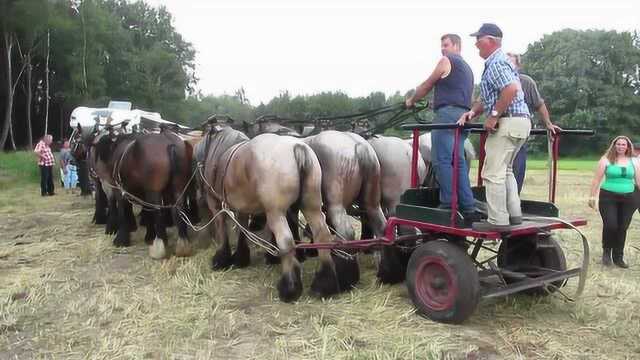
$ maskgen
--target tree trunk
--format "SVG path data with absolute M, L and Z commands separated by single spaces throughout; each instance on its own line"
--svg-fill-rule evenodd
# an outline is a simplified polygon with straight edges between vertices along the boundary
M 27 92 L 26 105 L 26 112 L 27 140 L 27 149 L 33 149 L 32 124 L 31 118 L 32 102 L 32 71 L 31 56 L 31 52 L 29 51 L 26 56 L 26 88 Z
M 7 79 L 6 83 L 7 89 L 7 102 L 5 112 L 4 121 L 0 135 L 0 151 L 4 150 L 5 145 L 8 135 L 11 122 L 13 98 L 12 69 L 11 57 L 13 42 L 13 38 L 12 34 L 5 30 L 3 34 L 4 45 L 6 58 L 5 57 Z
M 13 125 L 10 120 L 9 131 L 8 139 L 9 138 L 10 140 L 10 144 L 13 151 L 17 150 L 16 144 L 15 143 L 15 139 L 13 131 Z
M 46 64 L 45 75 L 46 79 L 45 106 L 45 123 L 44 134 L 46 135 L 48 131 L 48 127 L 49 105 L 49 64 L 50 42 L 50 32 L 51 31 L 47 30 L 47 45 L 46 60 Z
M 83 77 L 83 95 L 85 96 L 85 100 L 88 96 L 88 92 L 87 71 L 86 64 L 87 42 L 87 37 L 84 18 L 84 3 L 85 2 L 81 1 L 79 10 L 80 14 L 82 30 L 83 34 L 83 53 L 82 57 Z

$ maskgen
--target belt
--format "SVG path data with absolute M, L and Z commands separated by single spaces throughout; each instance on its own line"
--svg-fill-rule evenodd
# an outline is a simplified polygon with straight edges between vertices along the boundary
M 509 113 L 505 112 L 500 115 L 500 118 L 513 117 L 521 117 L 528 118 L 530 117 L 529 114 L 521 113 Z

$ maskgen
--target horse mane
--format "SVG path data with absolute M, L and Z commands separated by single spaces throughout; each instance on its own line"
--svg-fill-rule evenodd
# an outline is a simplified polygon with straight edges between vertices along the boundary
M 98 159 L 104 162 L 108 162 L 111 158 L 113 154 L 113 152 L 117 145 L 125 141 L 131 140 L 135 140 L 138 134 L 124 134 L 118 135 L 114 140 L 106 134 L 101 136 L 95 146 L 96 150 L 96 154 Z
M 239 131 L 227 126 L 219 130 L 213 129 L 208 131 L 205 137 L 204 155 L 202 160 L 205 160 L 210 152 L 210 149 L 213 145 L 213 159 L 217 160 L 226 150 L 236 144 L 249 141 L 248 136 Z

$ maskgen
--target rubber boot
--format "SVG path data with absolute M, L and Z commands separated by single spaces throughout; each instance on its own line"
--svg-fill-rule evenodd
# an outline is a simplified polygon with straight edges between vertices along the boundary
M 614 248 L 612 254 L 613 263 L 617 266 L 621 268 L 625 268 L 625 269 L 629 267 L 629 265 L 625 263 L 623 259 L 624 255 L 624 249 L 622 248 Z
M 602 263 L 605 266 L 612 266 L 612 248 L 603 248 Z

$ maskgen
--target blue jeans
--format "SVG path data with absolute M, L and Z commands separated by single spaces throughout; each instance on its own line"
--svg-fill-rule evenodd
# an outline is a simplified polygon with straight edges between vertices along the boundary
M 437 179 L 440 187 L 440 207 L 446 208 L 450 208 L 452 199 L 453 165 L 453 153 L 455 137 L 455 129 L 450 130 L 432 130 L 432 161 Z M 465 130 L 462 132 L 459 140 L 458 161 L 458 205 L 462 212 L 472 212 L 475 208 L 475 203 L 468 175 L 468 168 L 464 154 L 464 143 L 468 134 Z M 454 124 L 467 109 L 453 106 L 445 106 L 436 110 L 434 123 L 441 124 Z
M 63 179 L 65 189 L 71 189 L 76 187 L 78 179 L 77 173 L 77 169 L 75 165 L 67 164 L 66 167 L 66 173 L 64 176 L 64 181 Z
M 513 164 L 513 172 L 516 180 L 518 191 L 519 195 L 522 189 L 525 177 L 527 156 L 527 143 L 525 142 L 520 149 L 515 158 Z

